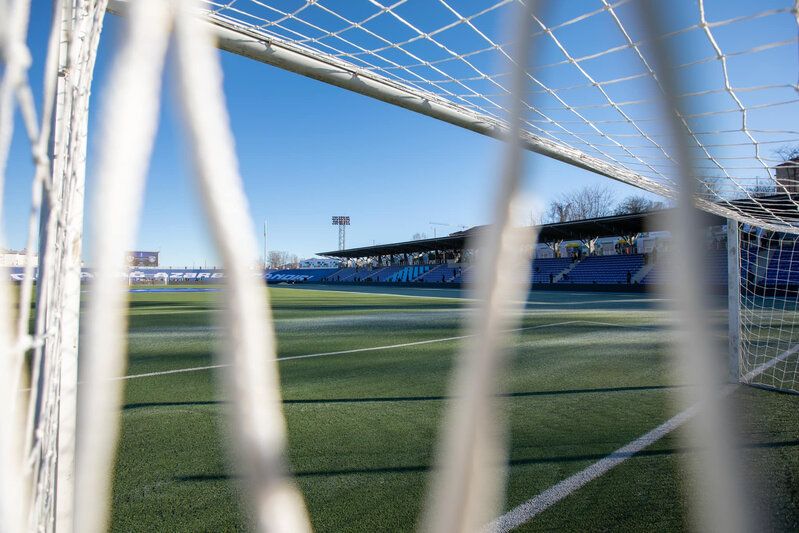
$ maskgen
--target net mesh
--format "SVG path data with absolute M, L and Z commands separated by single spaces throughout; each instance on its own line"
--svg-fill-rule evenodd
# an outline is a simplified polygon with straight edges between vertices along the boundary
M 4 406 L 27 408 L 27 416 L 5 419 L 3 432 L 20 436 L 24 444 L 17 450 L 5 444 L 0 451 L 4 459 L 23 466 L 20 470 L 9 470 L 0 498 L 9 517 L 0 528 L 7 531 L 52 530 L 57 522 L 56 483 L 71 484 L 73 457 L 78 324 L 87 122 L 91 81 L 105 8 L 105 2 L 55 2 L 45 64 L 37 66 L 45 72 L 41 108 L 37 110 L 27 73 L 32 61 L 26 43 L 31 2 L 19 0 L 0 3 L 0 50 L 3 62 L 0 104 L 0 168 L 4 177 L 15 124 L 14 111 L 19 110 L 34 166 L 26 247 L 27 257 L 22 284 L 12 288 L 4 287 L 17 304 L 14 333 L 0 337 L 4 379 L 21 385 L 2 389 Z M 57 498 L 64 516 L 71 520 L 71 489 Z M 36 272 L 36 317 L 31 324 L 31 303 L 34 299 L 33 282 L 38 249 L 38 268 Z
M 740 320 L 741 338 L 740 373 L 742 382 L 765 387 L 788 391 L 799 392 L 799 277 L 799 244 L 795 235 L 765 231 L 760 228 L 744 225 L 740 231 Z
M 791 1 L 754 2 L 732 5 L 722 0 L 703 0 L 690 9 L 674 10 L 664 22 L 668 33 L 659 38 L 676 52 L 676 71 L 683 83 L 677 95 L 683 111 L 673 110 L 689 134 L 691 165 L 700 180 L 699 197 L 715 205 L 716 212 L 795 232 L 797 204 L 795 181 L 777 180 L 776 171 L 799 142 L 799 134 L 790 118 L 799 112 L 797 85 L 797 8 Z M 424 98 L 453 105 L 485 121 L 505 123 L 513 60 L 504 25 L 518 9 L 518 3 L 506 0 L 491 3 L 417 0 L 345 2 L 332 0 L 282 1 L 234 0 L 226 2 L 202 2 L 207 16 L 213 21 L 274 43 L 286 43 L 305 54 L 341 65 L 360 75 L 378 77 Z M 660 194 L 673 194 L 678 170 L 675 148 L 658 106 L 664 91 L 652 62 L 653 38 L 642 29 L 634 1 L 550 2 L 535 17 L 531 45 L 539 58 L 530 69 L 524 126 L 526 133 L 627 171 L 620 179 Z M 768 198 L 786 194 L 785 201 L 776 205 Z

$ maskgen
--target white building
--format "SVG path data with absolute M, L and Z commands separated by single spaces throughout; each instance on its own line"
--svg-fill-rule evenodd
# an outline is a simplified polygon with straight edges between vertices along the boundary
M 26 251 L 21 251 L 9 250 L 0 248 L 0 267 L 24 267 L 26 263 Z M 38 254 L 34 253 L 32 257 L 35 266 L 38 262 Z

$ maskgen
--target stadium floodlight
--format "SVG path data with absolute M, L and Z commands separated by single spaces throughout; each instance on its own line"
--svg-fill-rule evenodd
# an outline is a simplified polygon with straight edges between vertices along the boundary
M 345 250 L 345 242 L 346 226 L 350 225 L 350 216 L 332 216 L 332 225 L 339 227 L 338 236 L 338 250 Z
M 304 531 L 310 528 L 300 496 L 284 473 L 285 423 L 281 414 L 273 335 L 267 297 L 246 271 L 257 254 L 223 99 L 218 59 L 208 50 L 211 45 L 421 113 L 595 173 L 679 201 L 687 215 L 694 205 L 729 219 L 730 349 L 734 380 L 798 392 L 799 330 L 796 265 L 799 199 L 783 160 L 770 154 L 780 147 L 799 144 L 796 89 L 796 3 L 778 0 L 769 8 L 752 1 L 731 10 L 725 0 L 700 0 L 696 3 L 636 1 L 552 2 L 547 13 L 527 13 L 533 2 L 492 0 L 455 7 L 453 2 L 348 2 L 345 9 L 332 2 L 307 0 L 288 12 L 284 2 L 266 0 L 210 1 L 165 3 L 158 0 L 56 2 L 47 59 L 40 64 L 44 82 L 41 106 L 34 105 L 27 48 L 30 0 L 0 2 L 3 69 L 0 84 L 0 166 L 3 186 L 18 106 L 35 164 L 27 247 L 29 259 L 17 299 L 0 283 L 0 406 L 0 507 L 6 529 L 71 532 L 74 519 L 88 533 L 105 530 L 124 364 L 124 296 L 113 274 L 135 234 L 144 179 L 156 130 L 163 66 L 170 40 L 163 28 L 174 28 L 181 101 L 212 234 L 229 275 L 227 322 L 236 333 L 224 354 L 242 470 L 253 473 L 249 490 L 261 530 Z M 99 153 L 95 251 L 98 271 L 80 364 L 88 376 L 77 405 L 77 357 L 84 188 L 90 89 L 107 3 L 114 12 L 126 12 L 128 28 L 111 74 Z M 464 366 L 490 371 L 461 374 L 481 385 L 463 389 L 491 399 L 497 370 L 492 359 L 508 290 L 503 281 L 514 276 L 508 215 L 518 194 L 519 156 L 511 148 L 497 185 L 495 258 L 481 253 L 477 293 L 484 305 L 472 325 Z M 697 280 L 703 263 L 694 257 L 675 266 L 684 302 L 703 291 Z M 471 413 L 456 410 L 451 419 L 460 421 L 447 442 L 482 442 Z M 514 42 L 555 55 L 543 61 L 520 61 Z M 28 329 L 33 293 L 33 252 L 39 243 L 35 329 Z M 493 501 L 502 484 L 490 478 L 479 501 Z M 713 345 L 696 324 L 691 328 L 702 343 L 682 343 L 686 350 Z M 497 20 L 519 20 L 520 34 L 510 39 Z M 349 216 L 333 216 L 342 250 Z M 481 458 L 452 453 L 451 459 L 471 466 L 487 458 L 477 445 Z M 691 230 L 677 222 L 675 236 L 689 250 Z M 474 481 L 442 488 L 440 494 L 474 491 Z M 679 16 L 651 16 L 654 9 L 680 10 Z M 29 414 L 20 414 L 22 393 L 28 394 Z M 735 524 L 738 510 L 718 516 Z M 442 513 L 449 525 L 468 521 Z M 16 324 L 11 323 L 10 302 L 17 303 Z M 31 352 L 29 384 L 22 376 Z M 74 450 L 85 460 L 75 468 Z

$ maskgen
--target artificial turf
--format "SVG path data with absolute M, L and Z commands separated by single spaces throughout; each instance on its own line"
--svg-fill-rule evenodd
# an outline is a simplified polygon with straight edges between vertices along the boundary
M 520 325 L 528 329 L 508 337 L 512 352 L 502 385 L 501 406 L 511 428 L 506 509 L 512 508 L 654 428 L 677 412 L 682 383 L 678 381 L 669 357 L 671 321 L 657 298 L 645 295 L 533 293 Z M 449 379 L 462 339 L 403 347 L 283 361 L 279 363 L 289 439 L 289 465 L 304 496 L 315 531 L 411 531 L 416 524 L 429 482 L 434 446 L 449 398 Z M 127 380 L 115 477 L 111 529 L 117 531 L 236 531 L 250 528 L 238 473 L 227 457 L 226 401 L 213 370 L 204 370 Z M 280 358 L 462 336 L 470 302 L 454 291 L 407 291 L 401 295 L 276 288 L 270 290 Z M 679 430 L 524 524 L 519 531 L 574 530 L 683 530 L 687 525 L 687 502 L 694 498 L 692 477 L 685 475 L 685 457 L 693 453 L 681 443 Z M 129 375 L 206 366 L 217 362 L 213 354 L 220 334 L 216 319 L 221 293 L 132 293 L 129 315 Z M 774 529 L 790 531 L 799 527 L 798 490 L 793 480 L 799 476 L 799 425 L 794 418 L 799 397 L 746 387 L 734 393 L 748 424 L 745 436 L 747 461 L 765 478 L 772 470 L 774 483 L 756 491 L 759 505 L 773 516 Z

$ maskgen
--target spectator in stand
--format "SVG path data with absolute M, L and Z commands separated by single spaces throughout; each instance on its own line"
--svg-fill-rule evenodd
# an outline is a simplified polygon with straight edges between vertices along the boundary
M 553 283 L 553 274 L 551 271 L 549 274 L 549 282 L 550 284 Z
M 627 274 L 627 284 L 630 284 L 631 282 L 632 275 L 631 271 L 628 271 Z

